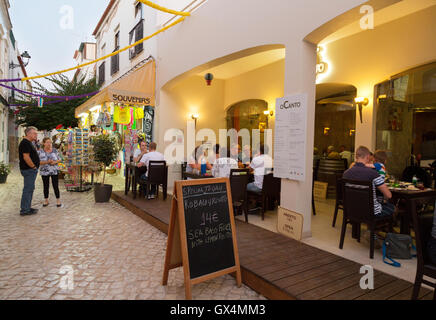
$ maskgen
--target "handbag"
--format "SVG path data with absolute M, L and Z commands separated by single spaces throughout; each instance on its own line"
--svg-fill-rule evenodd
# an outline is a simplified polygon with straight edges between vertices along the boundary
M 383 243 L 383 262 L 389 265 L 396 267 L 401 267 L 400 263 L 393 259 L 411 259 L 417 255 L 411 253 L 411 249 L 416 250 L 416 249 L 412 242 L 412 238 L 410 235 L 391 233 L 387 233 L 385 239 Z

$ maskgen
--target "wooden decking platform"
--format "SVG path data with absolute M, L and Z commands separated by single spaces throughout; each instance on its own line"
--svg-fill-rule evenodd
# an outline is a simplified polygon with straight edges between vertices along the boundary
M 378 271 L 374 270 L 374 290 L 361 290 L 360 285 L 360 280 L 363 275 L 359 273 L 361 266 L 357 263 L 343 258 L 267 230 L 236 220 L 237 236 L 243 283 L 269 299 L 293 300 L 409 300 L 412 294 L 413 284 Z M 126 196 L 123 192 L 113 192 L 112 198 L 119 203 L 164 233 L 168 233 L 168 228 L 171 204 L 171 196 L 166 201 L 159 199 L 147 201 L 143 199 L 135 199 L 130 195 Z M 423 287 L 420 292 L 420 299 L 431 300 L 434 292 Z

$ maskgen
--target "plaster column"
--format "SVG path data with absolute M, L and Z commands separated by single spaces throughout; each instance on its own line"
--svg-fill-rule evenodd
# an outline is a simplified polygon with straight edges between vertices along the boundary
M 306 152 L 302 151 L 301 156 L 305 158 L 306 164 L 306 180 L 303 182 L 282 179 L 281 202 L 282 207 L 300 214 L 304 216 L 303 234 L 303 238 L 311 237 L 311 225 L 312 209 L 311 205 L 312 183 L 313 152 L 314 140 L 315 106 L 316 80 L 316 45 L 303 41 L 297 40 L 286 45 L 285 85 L 284 88 L 285 96 L 295 94 L 306 93 L 308 97 L 307 113 Z

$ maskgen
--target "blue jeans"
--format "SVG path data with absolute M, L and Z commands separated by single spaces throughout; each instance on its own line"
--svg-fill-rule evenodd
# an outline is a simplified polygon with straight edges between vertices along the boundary
M 29 169 L 27 170 L 21 170 L 21 173 L 24 178 L 24 185 L 21 202 L 21 213 L 28 213 L 30 212 L 33 195 L 33 194 L 35 187 L 35 181 L 38 173 L 38 169 Z
M 383 217 L 392 215 L 395 211 L 395 206 L 391 203 L 387 202 L 389 203 L 386 203 L 382 204 L 382 212 L 376 217 Z
M 247 186 L 247 191 L 255 192 L 257 193 L 261 193 L 262 191 L 262 189 L 258 188 L 254 183 L 253 181 L 251 184 L 250 182 Z
M 155 185 L 151 185 L 150 188 L 150 194 L 148 195 L 156 195 L 157 186 Z M 145 175 L 147 174 L 143 174 L 141 177 L 141 180 L 146 181 L 148 180 L 148 176 Z
M 427 250 L 428 256 L 431 262 L 435 265 L 436 265 L 436 238 L 433 237 L 432 236 L 427 245 Z

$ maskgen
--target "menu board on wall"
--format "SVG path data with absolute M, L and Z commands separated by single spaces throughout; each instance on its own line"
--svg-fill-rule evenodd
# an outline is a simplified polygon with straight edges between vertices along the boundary
M 305 181 L 305 173 L 306 165 L 305 161 L 306 147 L 307 111 L 307 94 L 298 94 L 277 99 L 276 104 L 275 134 L 274 151 L 274 176 L 280 178 L 285 178 L 300 181 Z

